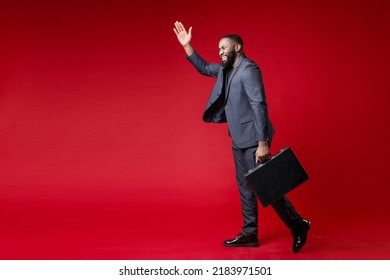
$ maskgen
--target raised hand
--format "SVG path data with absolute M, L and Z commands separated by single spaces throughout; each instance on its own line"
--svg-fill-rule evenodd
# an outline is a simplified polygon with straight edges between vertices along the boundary
M 188 33 L 184 26 L 181 22 L 176 21 L 174 25 L 176 26 L 173 29 L 176 35 L 178 40 L 183 47 L 187 47 L 190 43 L 192 38 L 192 27 L 190 27 Z

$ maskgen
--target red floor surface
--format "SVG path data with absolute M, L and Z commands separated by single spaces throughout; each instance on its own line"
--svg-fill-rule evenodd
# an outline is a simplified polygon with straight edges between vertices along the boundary
M 148 202 L 131 200 L 128 204 L 124 198 L 108 195 L 108 202 L 116 198 L 116 203 L 108 203 L 102 199 L 83 201 L 79 200 L 50 202 L 35 204 L 1 204 L 0 259 L 147 259 L 218 259 L 348 259 L 390 259 L 390 226 L 384 221 L 367 220 L 362 223 L 351 222 L 346 215 L 328 219 L 322 215 L 317 216 L 307 213 L 312 222 L 312 226 L 307 244 L 299 254 L 293 254 L 291 250 L 292 237 L 271 209 L 260 209 L 260 232 L 259 236 L 261 244 L 260 248 L 226 248 L 222 246 L 223 240 L 233 237 L 240 229 L 239 207 L 234 198 L 216 202 L 211 199 L 191 200 L 197 197 L 202 198 L 202 194 L 191 191 L 192 199 L 187 198 L 189 203 L 178 204 L 174 198 L 164 197 L 159 202 L 151 196 Z M 148 208 L 147 216 L 143 216 L 144 207 Z M 136 200 L 146 197 L 138 195 Z M 305 192 L 303 186 L 300 194 Z M 182 194 L 178 193 L 176 199 Z
M 194 223 L 185 225 L 187 230 L 175 230 L 165 227 L 156 229 L 154 232 L 142 233 L 137 229 L 115 227 L 111 224 L 102 223 L 94 228 L 85 229 L 85 227 L 73 225 L 42 227 L 38 229 L 20 228 L 17 232 L 4 229 L 0 237 L 1 259 L 44 259 L 101 259 L 105 260 L 110 259 L 147 259 L 183 259 L 187 260 L 198 259 L 224 260 L 233 259 L 268 259 L 273 260 L 296 259 L 354 259 L 390 259 L 389 229 L 379 225 L 369 225 L 370 229 L 365 232 L 359 231 L 358 227 L 339 227 L 328 230 L 317 229 L 314 221 L 307 244 L 301 252 L 295 255 L 291 251 L 291 236 L 284 228 L 274 227 L 263 230 L 260 236 L 261 246 L 257 248 L 226 248 L 222 246 L 223 239 L 233 237 L 233 232 L 226 227 L 212 228 L 203 224 Z

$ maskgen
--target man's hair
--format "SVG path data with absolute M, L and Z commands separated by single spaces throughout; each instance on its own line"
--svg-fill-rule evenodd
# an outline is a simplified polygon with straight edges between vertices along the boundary
M 242 39 L 239 35 L 235 34 L 228 34 L 224 36 L 220 39 L 225 38 L 227 38 L 233 41 L 237 44 L 241 45 L 241 47 L 240 51 L 243 52 L 244 44 Z

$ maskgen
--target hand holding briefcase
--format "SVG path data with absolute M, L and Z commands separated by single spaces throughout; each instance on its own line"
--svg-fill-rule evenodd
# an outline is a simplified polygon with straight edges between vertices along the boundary
M 291 148 L 289 147 L 283 149 L 269 160 L 266 162 L 257 166 L 243 176 L 252 190 L 256 195 L 263 207 L 265 207 L 274 202 L 301 184 L 309 178 L 306 172 L 298 160 Z

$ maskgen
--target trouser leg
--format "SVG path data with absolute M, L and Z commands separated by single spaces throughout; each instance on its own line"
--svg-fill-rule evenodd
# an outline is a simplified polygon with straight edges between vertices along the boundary
M 298 225 L 302 218 L 297 212 L 287 197 L 284 196 L 271 204 L 274 210 L 282 221 L 288 228 L 292 230 Z
M 257 199 L 256 197 L 247 184 L 244 178 L 245 173 L 249 170 L 255 166 L 254 159 L 254 154 L 257 148 L 256 147 L 244 149 L 233 147 L 233 153 L 235 165 L 236 173 L 236 180 L 238 188 L 240 193 L 241 207 L 242 212 L 243 222 L 242 232 L 246 235 L 258 235 L 258 210 Z M 252 159 L 248 159 L 248 157 L 252 157 Z

